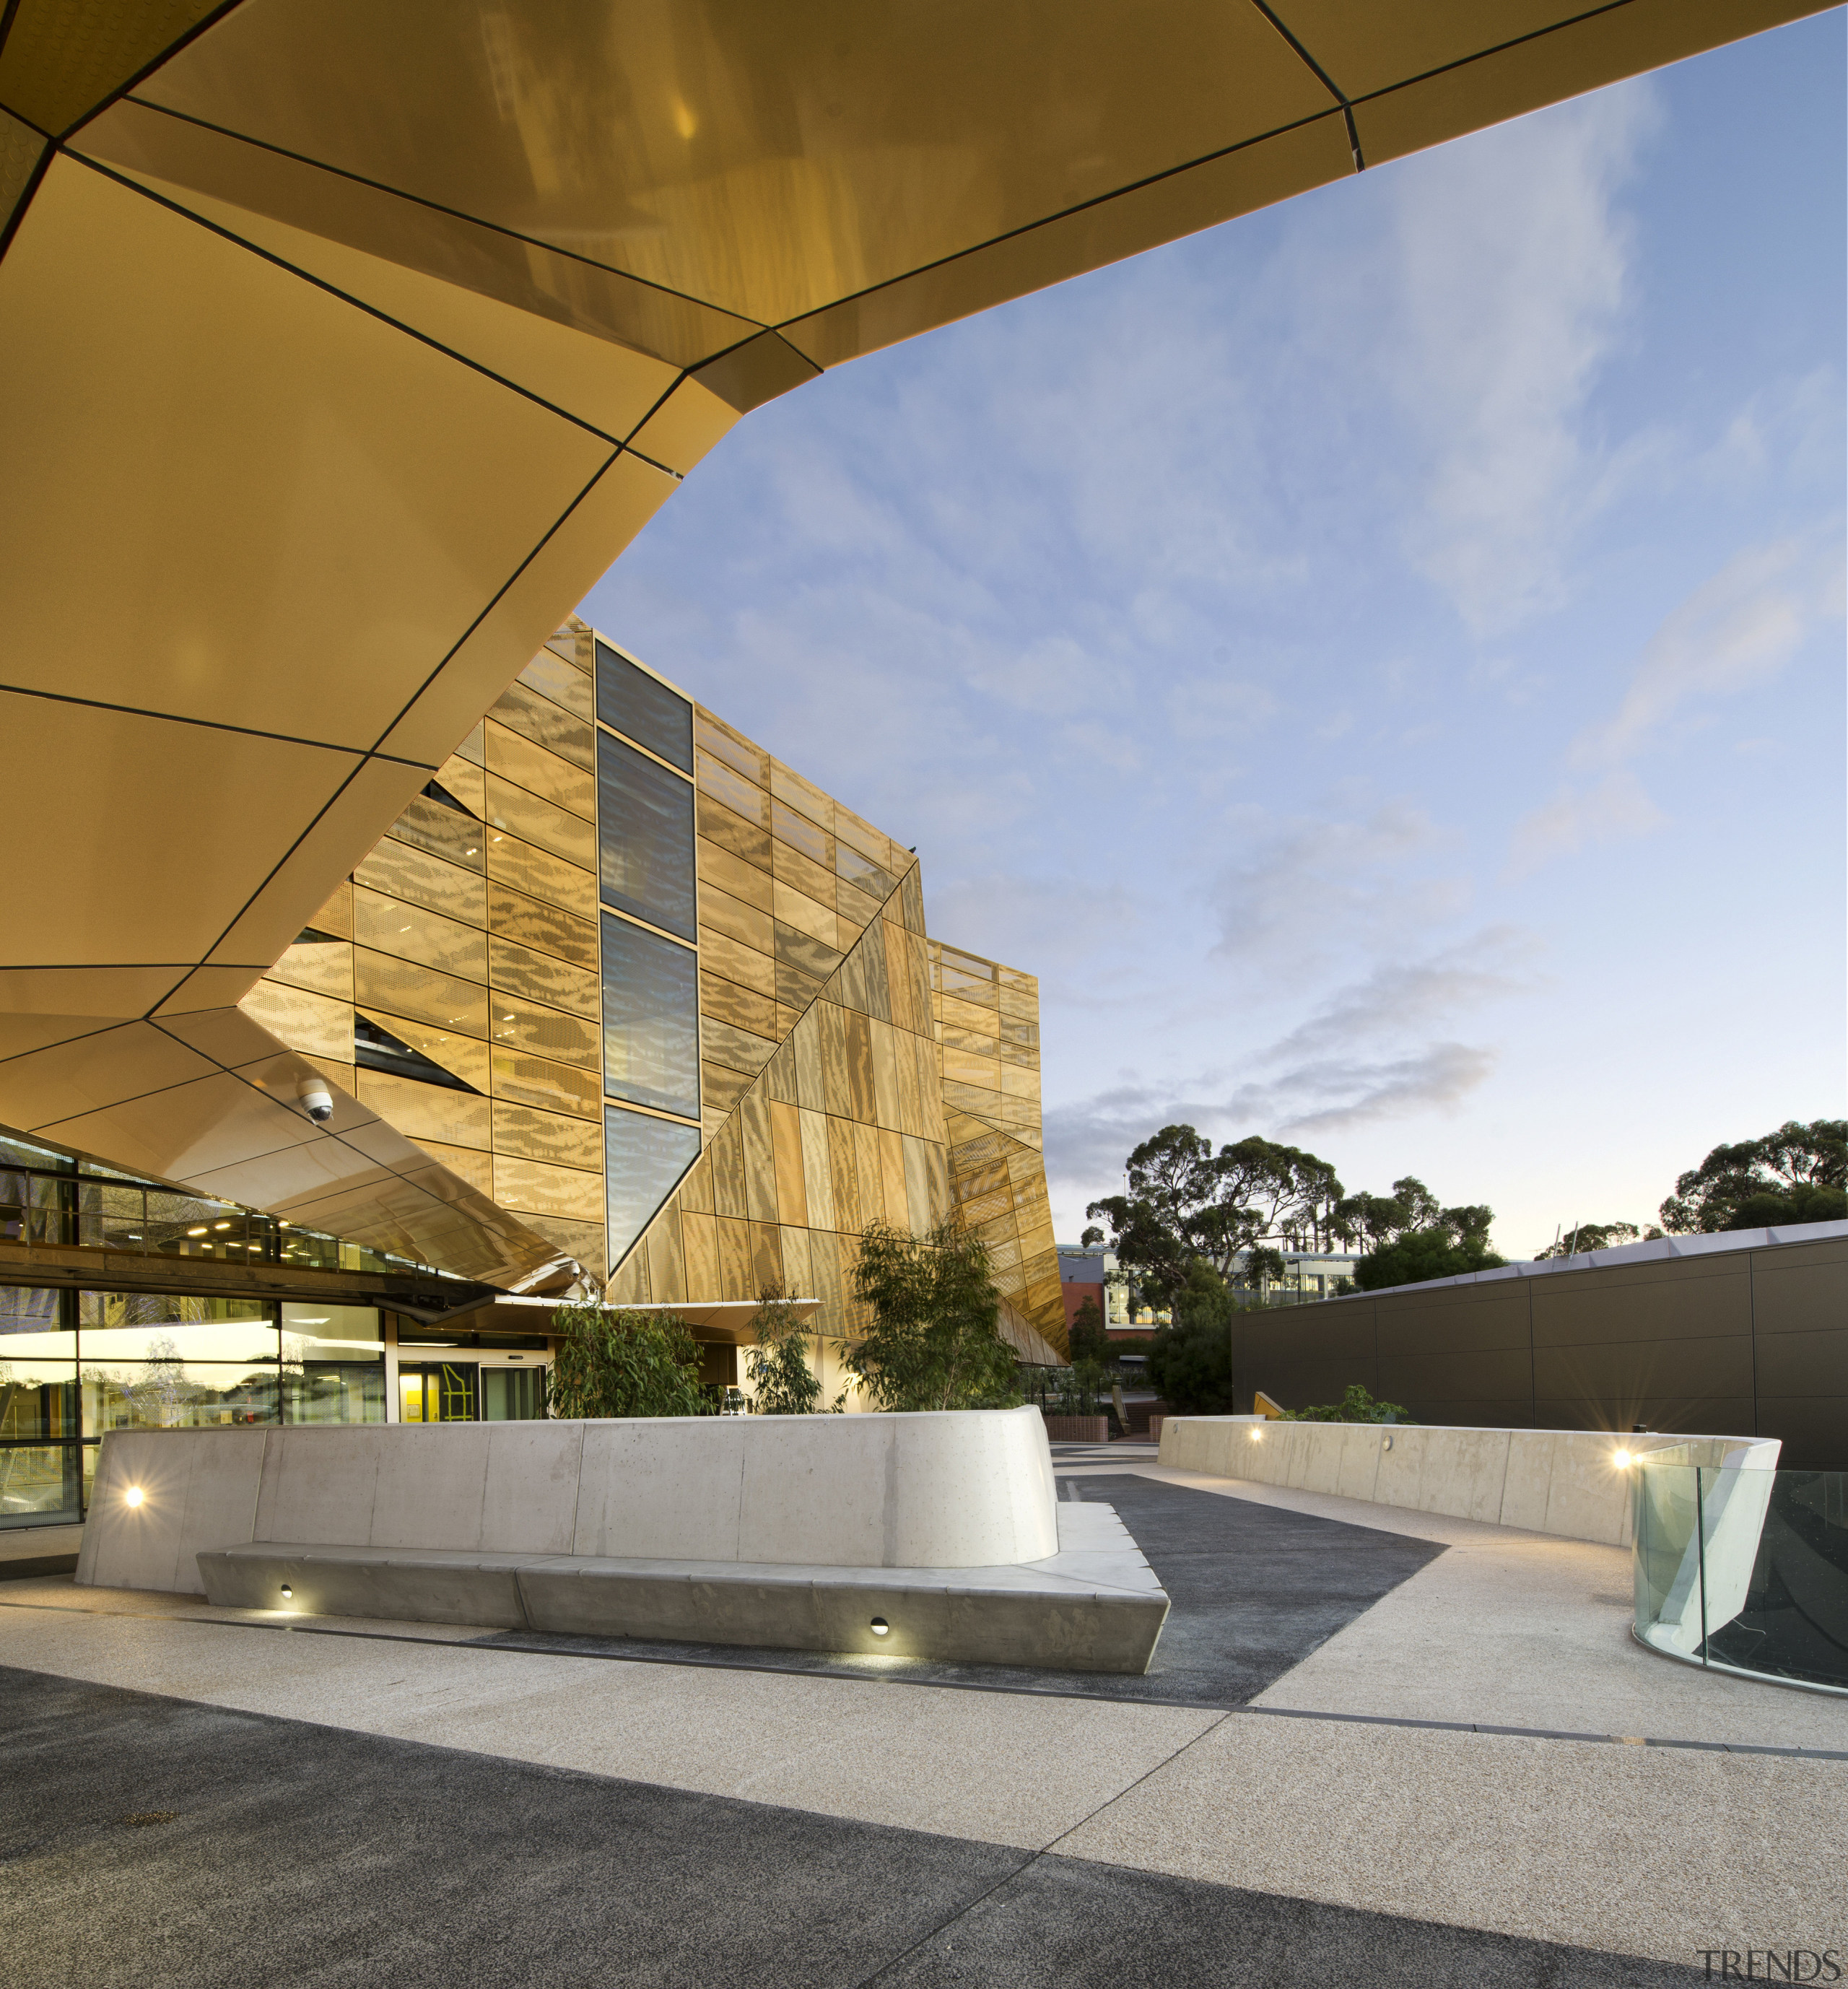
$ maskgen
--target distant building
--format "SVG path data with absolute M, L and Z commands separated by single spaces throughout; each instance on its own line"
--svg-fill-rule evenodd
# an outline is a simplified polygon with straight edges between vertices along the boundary
M 1336 1296 L 1345 1286 L 1350 1289 L 1360 1258 L 1360 1252 L 1282 1252 L 1287 1268 L 1284 1279 L 1265 1280 L 1261 1295 L 1272 1302 L 1296 1298 L 1312 1303 Z M 1244 1294 L 1251 1292 L 1244 1272 L 1245 1256 L 1242 1252 L 1236 1262 L 1230 1283 L 1234 1292 Z
M 1061 1288 L 1068 1330 L 1087 1298 L 1097 1304 L 1107 1327 L 1114 1328 L 1128 1325 L 1127 1289 L 1116 1257 L 1102 1245 L 1057 1245 Z

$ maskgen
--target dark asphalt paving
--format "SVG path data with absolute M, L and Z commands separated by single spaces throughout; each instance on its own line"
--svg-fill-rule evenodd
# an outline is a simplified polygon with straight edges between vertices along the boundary
M 636 1984 L 702 1989 L 793 1984 L 934 1989 L 967 1984 L 1108 1989 L 1349 1984 L 1435 1989 L 1662 1989 L 1700 1981 L 1699 1971 L 1139 1873 L 1110 1866 L 523 1764 L 0 1668 L 0 1981 L 13 1989 L 443 1989 Z
M 878 1676 L 890 1682 L 1035 1692 L 1230 1709 L 1247 1703 L 1364 1611 L 1444 1550 L 1439 1544 L 1134 1476 L 1061 1479 L 1061 1493 L 1113 1506 L 1171 1598 L 1172 1608 L 1149 1673 L 1137 1677 L 916 1661 L 901 1665 L 882 1659 Z M 828 1654 L 506 1632 L 482 1641 L 516 1648 L 850 1676 L 867 1676 L 871 1668 Z

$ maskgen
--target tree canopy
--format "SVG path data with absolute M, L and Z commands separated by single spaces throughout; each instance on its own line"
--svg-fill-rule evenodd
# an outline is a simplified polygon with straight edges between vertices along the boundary
M 1088 1205 L 1087 1217 L 1104 1217 L 1112 1227 L 1115 1252 L 1136 1273 L 1140 1288 L 1173 1304 L 1196 1259 L 1203 1259 L 1225 1279 L 1242 1253 L 1256 1245 L 1281 1242 L 1293 1249 L 1319 1249 L 1333 1234 L 1329 1221 L 1344 1192 L 1332 1166 L 1312 1154 L 1253 1137 L 1213 1150 L 1211 1143 L 1190 1126 L 1173 1124 L 1139 1145 L 1128 1157 L 1128 1193 L 1102 1198 Z
M 760 1415 L 805 1415 L 820 1411 L 823 1386 L 807 1362 L 805 1331 L 793 1304 L 779 1286 L 761 1292 L 759 1310 L 752 1322 L 758 1342 L 746 1353 L 746 1371 L 754 1390 L 753 1411 Z M 845 1390 L 831 1407 L 837 1413 L 844 1406 Z
M 1173 1323 L 1157 1328 L 1148 1347 L 1148 1376 L 1162 1399 L 1177 1409 L 1193 1413 L 1218 1414 L 1230 1411 L 1233 1401 L 1230 1333 L 1234 1304 L 1224 1278 L 1204 1258 L 1193 1260 L 1174 1297 Z
M 1480 1228 L 1467 1228 L 1441 1221 L 1428 1227 L 1406 1232 L 1391 1242 L 1361 1257 L 1356 1267 L 1355 1282 L 1359 1290 L 1374 1290 L 1452 1276 L 1504 1265 L 1508 1260 L 1488 1249 L 1486 1222 Z M 1449 1212 L 1485 1215 L 1486 1210 Z
M 1331 1164 L 1311 1153 L 1251 1136 L 1218 1149 L 1190 1125 L 1169 1126 L 1136 1147 L 1128 1157 L 1128 1192 L 1089 1204 L 1087 1216 L 1105 1218 L 1112 1225 L 1114 1247 L 1145 1295 L 1173 1308 L 1196 1263 L 1203 1262 L 1225 1283 L 1244 1260 L 1248 1283 L 1282 1276 L 1281 1251 L 1322 1252 L 1337 1245 L 1355 1245 L 1373 1259 L 1404 1238 L 1429 1233 L 1444 1238 L 1475 1268 L 1490 1261 L 1488 1238 L 1494 1211 L 1484 1204 L 1443 1208 L 1425 1184 L 1410 1174 L 1393 1182 L 1390 1194 L 1347 1194 Z
M 1009 1407 L 1018 1401 L 1015 1353 L 998 1335 L 1000 1295 L 993 1281 L 987 1244 L 952 1220 L 919 1238 L 884 1223 L 871 1224 L 862 1234 L 854 1279 L 855 1295 L 872 1313 L 872 1324 L 847 1360 L 877 1407 L 890 1411 Z
M 1807 1123 L 1791 1120 L 1760 1138 L 1715 1147 L 1698 1167 L 1682 1174 L 1659 1211 L 1663 1225 L 1671 1233 L 1709 1232 L 1848 1218 L 1848 1120 L 1817 1120 Z

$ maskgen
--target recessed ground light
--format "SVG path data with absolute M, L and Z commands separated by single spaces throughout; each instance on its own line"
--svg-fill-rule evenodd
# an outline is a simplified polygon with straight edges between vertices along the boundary
M 875 1635 L 882 1637 L 889 1634 L 889 1625 L 884 1618 L 875 1617 L 871 1621 L 870 1627 Z
M 281 1585 L 280 1594 L 285 1600 L 292 1598 L 293 1589 L 290 1584 L 285 1583 Z
M 140 1486 L 130 1486 L 124 1493 L 125 1503 L 132 1508 L 138 1506 L 143 1503 L 144 1493 Z

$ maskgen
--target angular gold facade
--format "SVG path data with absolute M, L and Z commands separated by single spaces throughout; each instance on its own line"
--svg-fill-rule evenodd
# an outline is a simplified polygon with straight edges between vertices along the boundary
M 1041 1152 L 1037 981 L 927 939 L 917 858 L 702 706 L 691 704 L 692 895 L 699 1057 L 699 1116 L 637 1105 L 606 1059 L 601 1032 L 626 998 L 606 970 L 600 937 L 599 864 L 621 866 L 621 839 L 600 818 L 597 736 L 638 748 L 597 715 L 597 655 L 679 697 L 671 685 L 574 618 L 538 656 L 242 1004 L 242 1011 L 520 1225 L 577 1261 L 628 1304 L 750 1301 L 770 1286 L 820 1301 L 817 1331 L 834 1340 L 848 1331 L 858 1235 L 874 1219 L 920 1234 L 956 1212 L 987 1240 L 1016 1324 L 1061 1344 L 1063 1316 Z M 699 1154 L 634 1238 L 605 1231 L 604 1113 L 629 1126 L 639 1110 L 654 1124 L 697 1128 Z M 648 927 L 623 913 L 618 930 Z
M 243 1011 L 530 1230 L 601 1277 L 604 1264 L 594 696 L 590 649 L 569 633 L 533 659 L 420 795 L 242 1004 Z M 381 1031 L 458 1081 L 452 1087 L 354 1062 L 356 1025 Z
M 6 632 L 0 837 L 36 866 L 0 929 L 0 1122 L 96 1157 L 508 1284 L 550 1275 L 559 1236 L 589 1245 L 582 1026 L 584 849 L 551 690 L 482 717 L 689 470 L 743 413 L 858 354 L 1444 139 L 1816 11 L 1823 0 L 1430 0 L 1389 8 L 1316 0 L 1199 0 L 1085 14 L 1051 2 L 848 17 L 804 1 L 637 14 L 611 34 L 606 8 L 471 0 L 14 0 L 0 12 L 0 344 L 15 391 L 0 399 L 0 624 Z M 896 861 L 806 815 L 825 853 L 778 834 L 776 775 L 766 767 L 767 819 L 701 789 L 715 938 L 699 947 L 714 993 L 702 1118 L 726 1112 L 878 910 Z M 487 1081 L 421 1118 L 425 1146 L 396 1130 L 411 1105 L 368 1081 L 322 1125 L 294 1103 L 345 1005 L 427 1032 Z M 416 796 L 459 758 L 479 772 L 484 823 L 499 795 L 517 804 L 503 875 L 415 839 Z M 391 904 L 422 917 L 418 961 L 389 947 Z M 1014 1211 L 1024 1270 L 1040 1259 L 1031 1211 Z M 488 996 L 506 994 L 514 1038 L 486 1034 Z M 1025 1147 L 1010 1106 L 988 1130 Z M 286 1011 L 293 1049 L 254 1018 Z
M 1064 1316 L 1051 1209 L 1044 1170 L 1041 1109 L 1037 981 L 1034 977 L 933 942 L 929 946 L 934 1015 L 939 1048 L 952 1198 L 958 1218 L 988 1242 L 1001 1291 L 1041 1333 L 1058 1347 L 1064 1345 Z

